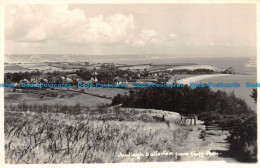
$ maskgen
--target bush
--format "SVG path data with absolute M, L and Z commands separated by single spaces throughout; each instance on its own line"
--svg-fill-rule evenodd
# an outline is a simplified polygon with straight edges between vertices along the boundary
M 231 131 L 230 130 L 231 135 L 227 138 L 231 145 L 230 148 L 231 155 L 235 157 L 240 161 L 245 162 L 257 162 L 257 119 L 256 115 L 249 117 L 244 121 L 242 122 Z

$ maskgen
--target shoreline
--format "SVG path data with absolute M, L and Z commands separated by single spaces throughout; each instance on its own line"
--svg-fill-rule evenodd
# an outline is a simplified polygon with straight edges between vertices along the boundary
M 177 83 L 181 83 L 185 85 L 185 84 L 190 85 L 191 82 L 196 82 L 206 79 L 214 78 L 216 77 L 229 76 L 233 74 L 211 74 L 209 75 L 199 75 L 195 76 L 182 79 L 177 81 Z

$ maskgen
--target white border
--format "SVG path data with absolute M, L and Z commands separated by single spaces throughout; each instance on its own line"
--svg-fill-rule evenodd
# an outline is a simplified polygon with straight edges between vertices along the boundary
M 4 15 L 4 6 L 7 4 L 59 4 L 63 3 L 64 4 L 70 3 L 71 4 L 142 4 L 147 3 L 151 4 L 158 3 L 185 4 L 189 3 L 194 4 L 216 4 L 231 3 L 229 4 L 244 3 L 257 4 L 257 20 L 256 18 L 257 26 L 257 51 L 259 50 L 260 38 L 260 34 L 258 31 L 260 28 L 260 21 L 259 17 L 260 5 L 260 0 L 2 0 L 0 3 L 0 45 L 1 43 L 0 52 L 0 83 L 3 83 L 4 79 Z M 207 162 L 195 161 L 197 162 L 171 162 L 163 163 L 159 162 L 139 163 L 127 163 L 105 164 L 51 164 L 45 165 L 37 164 L 39 165 L 32 164 L 28 165 L 20 164 L 5 164 L 4 161 L 4 97 L 4 89 L 0 88 L 0 125 L 0 167 L 11 168 L 18 167 L 18 168 L 26 166 L 27 167 L 39 167 L 70 168 L 76 166 L 81 168 L 92 167 L 126 167 L 124 166 L 133 167 L 140 167 L 144 168 L 149 167 L 155 168 L 160 167 L 166 168 L 179 167 L 187 168 L 192 167 L 211 168 L 230 167 L 234 167 L 238 168 L 243 167 L 260 167 L 259 162 L 256 164 L 244 164 L 240 163 L 236 164 L 228 163 L 222 161 L 220 162 L 211 161 Z M 260 147 L 260 138 L 258 134 L 258 159 L 259 161 Z M 260 55 L 258 51 L 257 54 L 257 68 L 260 62 Z M 259 84 L 260 70 L 258 67 L 257 69 L 257 80 Z M 258 98 L 257 114 L 260 110 L 259 100 Z M 258 131 L 259 127 L 260 120 L 258 114 Z M 259 97 L 260 95 L 259 91 L 258 89 Z

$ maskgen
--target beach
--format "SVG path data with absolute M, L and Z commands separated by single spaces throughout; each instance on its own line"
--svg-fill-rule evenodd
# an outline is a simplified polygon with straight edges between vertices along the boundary
M 195 82 L 211 78 L 220 77 L 226 76 L 230 76 L 232 74 L 211 74 L 209 75 L 199 75 L 195 76 L 182 79 L 177 81 L 177 83 L 185 84 L 189 85 L 191 82 Z M 174 81 L 168 81 L 171 83 Z

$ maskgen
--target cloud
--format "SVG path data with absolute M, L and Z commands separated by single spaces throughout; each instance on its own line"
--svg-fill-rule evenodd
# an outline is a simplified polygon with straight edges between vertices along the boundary
M 47 36 L 47 34 L 43 29 L 39 27 L 39 28 L 34 29 L 27 34 L 23 37 L 22 36 L 21 41 L 28 41 L 26 42 L 33 41 L 39 41 L 46 40 Z
M 74 41 L 78 41 L 76 40 L 80 39 L 80 41 L 91 42 L 117 42 L 121 41 L 125 39 L 134 31 L 135 27 L 134 23 L 134 19 L 132 15 L 127 16 L 120 14 L 115 14 L 105 18 L 101 15 L 92 18 L 88 18 L 88 20 L 86 24 L 80 28 L 77 29 L 71 37 Z
M 208 42 L 207 45 L 211 46 L 215 46 L 216 44 L 213 42 Z
M 175 39 L 179 36 L 173 33 L 171 33 L 170 35 L 169 33 L 169 38 L 171 39 Z
M 223 42 L 222 45 L 228 47 L 230 47 L 232 45 L 228 42 Z
M 115 50 L 123 51 L 132 49 L 132 47 L 136 47 L 141 50 L 146 47 L 152 47 L 153 49 L 168 46 L 176 46 L 180 41 L 178 34 L 172 33 L 158 32 L 152 28 L 136 27 L 134 14 L 113 13 L 109 15 L 102 14 L 98 15 L 88 15 L 88 11 L 85 11 L 84 8 L 71 8 L 67 5 L 58 5 L 6 5 L 5 22 L 5 37 L 7 49 L 6 51 L 16 52 L 25 51 L 33 51 L 37 53 L 37 51 L 52 52 L 56 53 L 65 51 L 70 52 L 89 51 L 87 52 L 101 53 L 105 50 L 111 52 L 115 52 Z
M 197 47 L 201 45 L 201 43 L 196 41 L 189 41 L 191 42 L 186 42 L 185 45 L 193 47 Z
M 153 30 L 143 30 L 136 38 L 133 42 L 133 46 L 142 46 L 148 44 L 157 44 L 161 42 L 159 38 L 157 37 L 159 37 L 158 33 Z
M 132 15 L 127 16 L 119 13 L 105 17 L 101 15 L 93 17 L 87 17 L 82 9 L 69 9 L 67 5 L 60 6 L 41 5 L 37 5 L 15 6 L 12 5 L 7 8 L 6 13 L 5 35 L 7 40 L 13 40 L 23 42 L 38 42 L 43 41 L 54 40 L 66 42 L 83 43 L 91 42 L 98 43 L 110 43 L 122 41 L 124 39 L 135 30 L 135 26 L 134 19 Z

